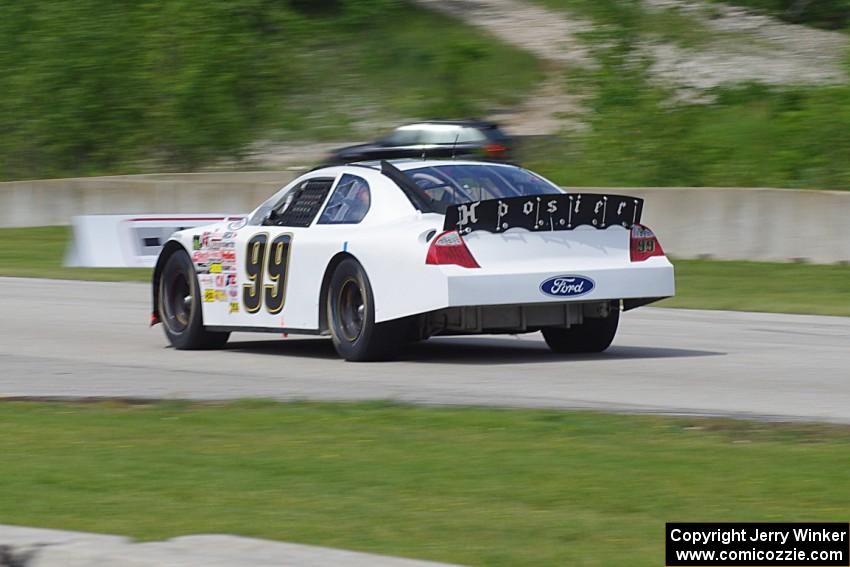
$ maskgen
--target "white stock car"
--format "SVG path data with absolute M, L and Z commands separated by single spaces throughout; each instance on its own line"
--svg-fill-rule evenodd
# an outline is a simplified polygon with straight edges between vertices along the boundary
M 610 346 L 622 312 L 674 294 L 673 268 L 651 230 L 639 224 L 643 201 L 633 197 L 567 192 L 532 172 L 512 165 L 469 161 L 412 160 L 360 163 L 320 168 L 300 176 L 265 202 L 247 217 L 176 232 L 163 247 L 154 270 L 152 325 L 162 321 L 168 340 L 178 349 L 216 348 L 225 344 L 232 330 L 330 335 L 338 354 L 351 362 L 390 358 L 405 342 L 435 335 L 541 332 L 550 348 L 557 352 L 600 352 Z

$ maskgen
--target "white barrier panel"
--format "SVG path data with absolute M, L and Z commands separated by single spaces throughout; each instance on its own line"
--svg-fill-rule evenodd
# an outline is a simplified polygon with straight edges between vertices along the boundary
M 65 258 L 65 265 L 71 267 L 154 267 L 160 249 L 173 233 L 177 231 L 227 220 L 242 220 L 246 215 L 204 214 L 151 214 L 149 215 L 85 215 L 73 217 L 72 222 L 73 234 L 71 243 Z

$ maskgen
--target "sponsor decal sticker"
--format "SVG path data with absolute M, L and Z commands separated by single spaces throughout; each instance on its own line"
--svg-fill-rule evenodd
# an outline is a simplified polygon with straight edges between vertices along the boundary
M 211 263 L 209 267 L 209 272 L 214 274 L 218 274 L 222 272 L 222 264 L 220 263 Z
M 201 246 L 201 240 L 200 235 L 194 235 L 193 238 L 193 250 L 200 250 Z
M 229 313 L 237 313 L 239 310 L 239 303 L 237 302 L 230 302 L 229 307 Z
M 541 292 L 547 295 L 557 297 L 575 297 L 584 295 L 594 290 L 595 284 L 592 279 L 578 275 L 562 275 L 545 280 L 540 286 Z
M 228 228 L 231 232 L 239 229 L 243 227 L 247 224 L 247 218 L 244 217 L 233 221 L 228 224 Z
M 446 214 L 445 229 L 456 228 L 462 235 L 477 229 L 496 233 L 515 228 L 538 231 L 568 230 L 583 225 L 588 225 L 602 229 L 615 225 L 629 228 L 640 221 L 643 199 L 620 195 L 580 194 L 576 193 L 533 197 L 515 197 L 474 202 L 450 207 Z
M 205 289 L 204 292 L 204 302 L 211 302 L 215 301 L 216 296 L 215 291 L 216 290 L 210 289 Z
M 227 293 L 223 290 L 216 290 L 215 293 L 215 297 L 217 301 L 228 301 Z

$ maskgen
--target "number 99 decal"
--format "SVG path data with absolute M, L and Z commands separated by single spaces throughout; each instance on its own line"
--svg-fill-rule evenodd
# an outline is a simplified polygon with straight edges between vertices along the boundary
M 284 305 L 287 273 L 290 247 L 292 239 L 292 234 L 280 234 L 269 245 L 267 233 L 260 233 L 253 236 L 247 243 L 245 265 L 246 275 L 249 282 L 243 285 L 243 302 L 247 313 L 257 313 L 264 301 L 267 312 L 274 314 L 280 313 Z M 264 284 L 264 274 L 268 274 L 269 283 Z

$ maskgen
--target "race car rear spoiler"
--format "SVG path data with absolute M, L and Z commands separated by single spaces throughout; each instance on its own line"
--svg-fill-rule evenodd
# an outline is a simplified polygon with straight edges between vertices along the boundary
M 451 206 L 446 210 L 444 230 L 457 230 L 463 234 L 478 230 L 498 233 L 513 228 L 522 228 L 532 231 L 550 231 L 569 230 L 585 225 L 601 229 L 614 225 L 630 228 L 640 221 L 643 205 L 643 199 L 628 196 L 584 193 L 542 195 L 486 200 Z

